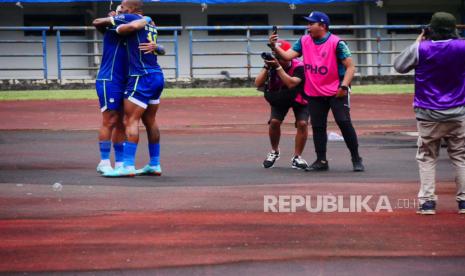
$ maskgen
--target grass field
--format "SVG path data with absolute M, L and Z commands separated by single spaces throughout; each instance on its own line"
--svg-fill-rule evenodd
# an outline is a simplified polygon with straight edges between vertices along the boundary
M 23 91 L 0 91 L 0 101 L 23 100 L 51 100 L 74 99 L 97 99 L 96 94 L 94 90 L 88 89 L 90 90 L 45 90 Z M 229 97 L 252 96 L 260 96 L 263 94 L 252 88 L 207 88 L 181 89 L 175 88 L 177 89 L 165 89 L 162 96 L 164 98 L 206 97 Z M 384 94 L 407 94 L 413 92 L 413 85 L 365 85 L 361 86 L 353 86 L 353 94 L 371 94 L 375 95 Z

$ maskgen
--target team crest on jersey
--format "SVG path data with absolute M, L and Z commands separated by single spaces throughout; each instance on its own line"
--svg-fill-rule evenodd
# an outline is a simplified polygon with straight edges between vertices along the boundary
M 324 50 L 321 54 L 321 57 L 326 58 L 327 54 L 326 50 L 325 52 Z

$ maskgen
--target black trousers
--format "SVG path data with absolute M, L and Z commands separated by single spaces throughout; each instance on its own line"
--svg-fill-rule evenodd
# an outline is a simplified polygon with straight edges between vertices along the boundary
M 350 114 L 350 95 L 341 98 L 331 97 L 311 97 L 309 101 L 310 116 L 312 125 L 314 145 L 318 160 L 326 160 L 327 138 L 327 119 L 330 108 L 337 124 L 341 132 L 347 146 L 351 153 L 352 159 L 359 159 L 357 135 L 351 121 Z

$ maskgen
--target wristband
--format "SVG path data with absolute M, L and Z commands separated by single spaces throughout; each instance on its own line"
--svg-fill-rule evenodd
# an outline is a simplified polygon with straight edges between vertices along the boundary
M 155 52 L 159 55 L 165 55 L 166 53 L 165 49 L 162 45 L 156 44 L 156 47 Z
M 275 69 L 276 71 L 283 70 L 282 66 L 280 66 Z
M 349 87 L 344 85 L 341 85 L 340 88 L 345 91 L 348 92 L 349 91 Z

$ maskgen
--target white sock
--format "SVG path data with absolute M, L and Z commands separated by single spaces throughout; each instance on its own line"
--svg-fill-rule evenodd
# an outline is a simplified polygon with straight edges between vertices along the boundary
M 101 160 L 99 164 L 99 165 L 104 166 L 111 166 L 111 163 L 109 159 L 104 159 L 106 160 Z
M 124 163 L 125 162 L 115 162 L 115 168 L 122 167 Z
M 126 166 L 126 169 L 131 170 L 135 170 L 135 166 Z

